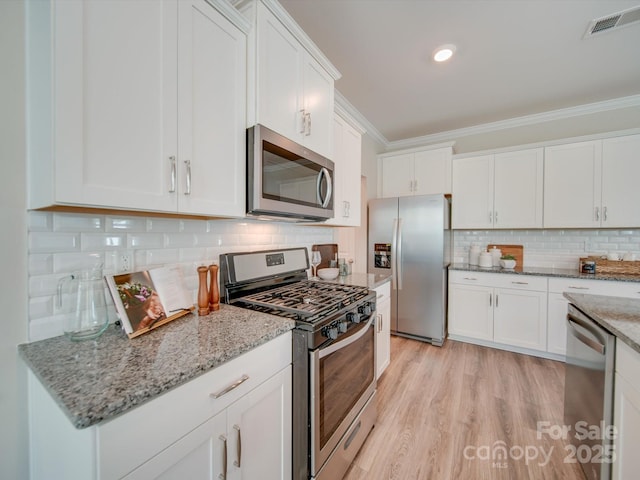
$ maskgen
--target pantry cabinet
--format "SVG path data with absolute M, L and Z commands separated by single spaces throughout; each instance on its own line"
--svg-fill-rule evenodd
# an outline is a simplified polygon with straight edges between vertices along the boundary
M 640 202 L 640 192 L 634 180 L 640 173 L 640 165 L 637 161 L 640 151 L 640 135 L 632 135 L 554 146 L 545 148 L 545 160 L 544 227 L 549 228 L 616 228 L 640 226 L 640 211 L 628 207 Z
M 459 338 L 508 349 L 526 349 L 521 351 L 546 351 L 547 319 L 547 282 L 545 278 L 514 275 L 451 271 L 449 283 L 449 333 L 452 338 Z
M 28 2 L 27 23 L 29 54 L 29 204 L 30 208 L 64 205 L 226 216 L 244 215 L 244 156 L 246 41 L 247 22 L 225 2 L 204 0 L 149 2 L 107 2 L 88 0 L 78 1 Z
M 390 363 L 390 335 L 391 311 L 390 282 L 386 282 L 375 289 L 377 295 L 376 306 L 376 378 L 380 378 Z
M 306 48 L 300 38 L 304 33 L 295 25 L 287 25 L 282 21 L 290 18 L 277 2 L 257 0 L 239 6 L 253 20 L 256 27 L 250 34 L 249 63 L 249 111 L 247 126 L 259 123 L 330 159 L 333 153 L 334 81 L 341 76 L 325 58 L 323 64 Z
M 31 476 L 35 479 L 46 478 L 119 479 L 194 478 L 261 479 L 280 480 L 292 476 L 292 366 L 291 333 L 288 332 L 226 363 L 115 418 L 84 429 L 75 429 L 56 403 L 33 374 L 29 373 L 30 407 Z
M 466 158 L 457 158 L 453 159 L 452 188 L 452 224 L 455 229 L 496 228 L 541 228 L 543 217 L 543 148 L 532 149 Z
M 334 115 L 333 151 L 334 171 L 334 218 L 328 220 L 325 224 L 345 226 L 360 226 L 361 213 L 361 133 L 346 120 L 338 115 Z
M 447 147 L 401 153 L 388 154 L 379 156 L 381 180 L 381 198 L 442 193 L 451 193 L 451 169 L 452 147 Z

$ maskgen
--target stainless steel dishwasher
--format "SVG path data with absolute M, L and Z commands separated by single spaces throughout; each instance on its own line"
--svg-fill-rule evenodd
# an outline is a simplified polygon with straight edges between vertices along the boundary
M 595 323 L 591 318 L 573 305 L 569 303 L 567 319 L 567 339 L 564 418 L 566 426 L 570 427 L 569 435 L 572 447 L 568 447 L 567 458 L 574 459 L 580 463 L 587 479 L 609 480 L 611 476 L 612 441 L 608 429 L 613 423 L 613 401 L 615 346 L 615 337 Z

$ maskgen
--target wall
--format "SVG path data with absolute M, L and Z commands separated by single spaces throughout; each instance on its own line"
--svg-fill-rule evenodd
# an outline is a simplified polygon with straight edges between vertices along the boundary
M 187 288 L 192 292 L 195 304 L 198 284 L 196 269 L 198 265 L 218 263 L 219 254 L 238 251 L 262 250 L 285 247 L 310 247 L 315 243 L 334 243 L 334 228 L 271 222 L 224 220 L 189 220 L 119 215 L 103 215 L 38 212 L 30 212 L 28 216 L 29 322 L 29 341 L 63 334 L 66 305 L 60 310 L 55 303 L 58 281 L 79 269 L 92 267 L 95 263 L 104 263 L 104 274 L 115 273 L 117 254 L 131 251 L 134 259 L 134 270 L 142 270 L 168 264 L 181 264 Z M 115 320 L 115 310 L 111 308 L 111 320 Z
M 0 263 L 2 270 L 0 277 L 0 304 L 3 310 L 2 329 L 0 336 L 0 479 L 28 479 L 28 443 L 26 400 L 26 368 L 17 355 L 17 344 L 27 341 L 27 310 L 26 205 L 25 191 L 26 177 L 25 160 L 26 156 L 25 107 L 24 6 L 22 1 L 4 0 L 0 2 L 0 58 L 4 67 L 1 76 L 0 103 L 0 163 L 3 169 L 0 178 Z
M 573 229 L 559 230 L 490 230 L 476 231 L 458 230 L 454 231 L 454 261 L 464 263 L 468 261 L 469 248 L 474 242 L 482 248 L 491 243 L 524 245 L 524 265 L 529 266 L 565 268 L 578 268 L 578 258 L 593 254 L 605 254 L 611 252 L 622 254 L 629 252 L 634 253 L 640 257 L 640 229 L 614 230 L 596 229 L 577 230 Z

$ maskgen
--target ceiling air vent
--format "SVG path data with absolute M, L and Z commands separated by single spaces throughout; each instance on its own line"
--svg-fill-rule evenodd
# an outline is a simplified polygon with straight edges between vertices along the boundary
M 635 23 L 640 22 L 640 5 L 630 9 L 603 17 L 591 21 L 585 34 L 584 38 L 588 38 L 602 32 L 623 27 Z

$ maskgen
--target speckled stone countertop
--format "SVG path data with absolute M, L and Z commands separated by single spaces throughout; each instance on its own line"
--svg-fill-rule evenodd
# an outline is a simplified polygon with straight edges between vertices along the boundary
M 72 342 L 62 336 L 18 346 L 20 355 L 66 414 L 76 428 L 84 428 L 112 418 L 200 375 L 292 329 L 296 324 L 292 320 L 222 304 L 219 311 L 200 317 L 190 314 L 134 339 L 129 339 L 119 327 L 111 326 L 96 341 Z
M 451 264 L 449 269 L 454 270 L 480 272 L 489 273 L 498 273 L 522 275 L 529 275 L 553 277 L 575 278 L 579 279 L 594 280 L 622 281 L 629 282 L 640 282 L 640 276 L 633 275 L 613 274 L 583 274 L 577 269 L 548 268 L 540 267 L 523 267 L 522 271 L 510 269 L 504 269 L 500 267 L 485 268 L 462 263 Z
M 383 284 L 391 280 L 391 274 L 380 274 L 358 273 L 354 273 L 343 277 L 339 276 L 333 280 L 320 280 L 324 282 L 365 287 L 370 289 L 374 289 Z
M 586 294 L 566 293 L 565 291 L 564 295 L 568 300 L 604 328 L 609 331 L 640 354 L 640 299 L 635 299 Z

